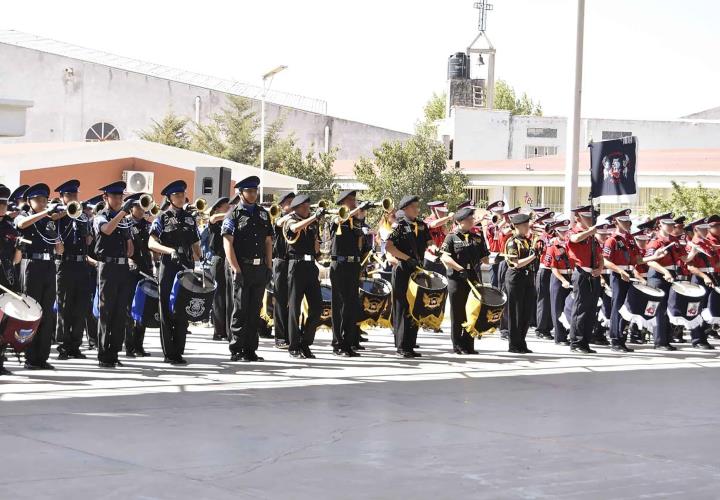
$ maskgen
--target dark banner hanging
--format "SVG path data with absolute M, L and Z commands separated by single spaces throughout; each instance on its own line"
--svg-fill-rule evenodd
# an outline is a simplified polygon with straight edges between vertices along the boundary
M 634 135 L 619 139 L 596 142 L 591 142 L 589 146 L 591 154 L 591 188 L 590 195 L 594 203 L 635 203 L 637 194 L 637 139 Z

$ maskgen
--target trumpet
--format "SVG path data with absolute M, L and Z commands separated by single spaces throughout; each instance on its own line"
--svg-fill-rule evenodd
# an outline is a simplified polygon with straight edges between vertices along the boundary
M 159 206 L 155 203 L 153 203 L 153 205 L 150 209 L 149 211 L 151 215 L 156 216 L 158 215 L 161 210 Z
M 66 205 L 66 212 L 67 216 L 74 219 L 78 219 L 83 213 L 83 211 L 81 203 L 77 201 L 72 201 Z
M 105 209 L 105 203 L 104 201 L 100 201 L 93 206 L 92 207 L 93 214 L 97 214 Z
M 147 211 L 151 209 L 155 204 L 152 196 L 148 194 L 142 194 L 144 195 L 140 196 L 138 201 L 141 208 L 145 211 Z
M 187 204 L 183 207 L 186 211 L 193 212 L 204 213 L 207 207 L 207 201 L 203 198 L 198 198 L 191 204 Z
M 385 212 L 390 212 L 394 207 L 394 203 L 392 199 L 390 198 L 385 198 L 378 204 L 380 204 Z
M 327 209 L 330 203 L 326 200 L 322 199 L 315 204 L 311 204 L 311 208 L 320 209 Z
M 280 205 L 274 204 L 270 206 L 269 211 L 271 221 L 273 221 L 280 215 L 281 211 L 281 210 L 279 206 Z

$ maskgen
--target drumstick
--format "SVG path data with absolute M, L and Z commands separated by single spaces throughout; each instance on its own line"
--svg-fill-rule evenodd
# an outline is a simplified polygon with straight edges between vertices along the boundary
M 30 305 L 25 301 L 24 297 L 21 296 L 1 284 L 0 285 L 0 289 L 1 289 L 15 298 L 21 301 L 30 309 Z
M 145 273 L 141 271 L 138 271 L 141 275 L 145 277 L 154 281 L 156 281 L 156 279 L 152 276 Z
M 19 237 L 15 239 L 21 243 L 26 244 L 32 244 L 32 241 L 28 239 L 21 237 Z

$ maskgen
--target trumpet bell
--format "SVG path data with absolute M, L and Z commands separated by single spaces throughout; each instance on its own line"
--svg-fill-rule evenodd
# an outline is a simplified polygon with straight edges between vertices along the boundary
M 153 206 L 151 207 L 149 211 L 151 215 L 156 216 L 158 215 L 161 209 L 160 208 L 156 203 L 153 203 Z
M 103 201 L 99 201 L 93 208 L 93 213 L 96 214 L 104 210 L 105 206 L 105 202 Z
M 194 203 L 195 208 L 200 212 L 204 212 L 208 206 L 207 201 L 206 199 L 202 198 L 197 198 Z
M 345 220 L 348 218 L 349 211 L 347 207 L 345 206 L 341 206 L 338 210 L 338 216 L 340 219 Z
M 148 194 L 143 194 L 139 199 L 139 204 L 141 208 L 145 211 L 146 211 L 150 210 L 153 206 L 154 205 L 154 201 L 152 196 Z
M 277 218 L 280 213 L 280 209 L 279 205 L 275 204 L 273 204 L 272 206 L 271 204 L 269 211 L 270 215 L 273 219 Z
M 68 203 L 66 209 L 66 214 L 71 218 L 76 219 L 80 217 L 83 213 L 82 209 L 82 205 L 77 201 L 73 201 Z
M 318 208 L 327 209 L 329 205 L 329 202 L 326 200 L 320 199 L 317 204 Z
M 382 208 L 387 212 L 391 211 L 394 207 L 394 203 L 392 199 L 390 198 L 386 198 L 382 200 Z

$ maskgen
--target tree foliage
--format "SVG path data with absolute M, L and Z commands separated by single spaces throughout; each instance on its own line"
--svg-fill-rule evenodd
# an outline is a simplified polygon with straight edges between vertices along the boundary
M 539 102 L 535 102 L 524 92 L 519 99 L 516 95 L 515 89 L 503 80 L 498 80 L 495 84 L 495 90 L 494 105 L 495 109 L 500 109 L 509 110 L 514 115 L 523 115 L 542 116 L 542 108 Z
M 424 121 L 430 123 L 445 118 L 447 94 L 446 92 L 439 94 L 433 92 L 432 97 L 427 102 L 424 108 Z
M 176 116 L 172 111 L 159 121 L 152 120 L 153 123 L 148 130 L 138 132 L 138 134 L 141 139 L 148 141 L 156 142 L 184 149 L 190 149 L 190 144 L 191 138 L 188 132 L 187 127 L 189 119 L 185 117 Z
M 692 187 L 672 181 L 672 190 L 669 196 L 658 196 L 651 199 L 648 205 L 648 211 L 652 214 L 657 214 L 673 212 L 675 216 L 685 216 L 691 219 L 695 219 L 709 216 L 715 214 L 720 214 L 720 191 L 715 190 L 704 187 L 699 183 L 696 187 Z

